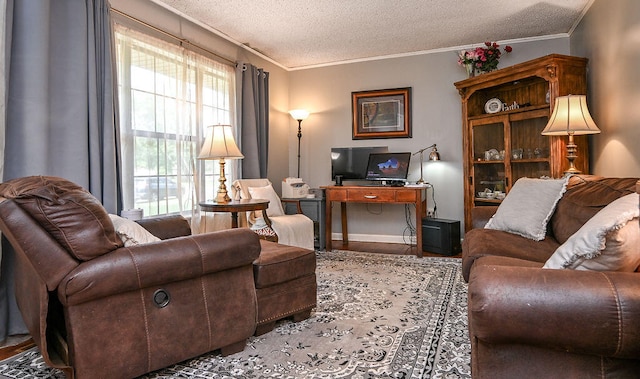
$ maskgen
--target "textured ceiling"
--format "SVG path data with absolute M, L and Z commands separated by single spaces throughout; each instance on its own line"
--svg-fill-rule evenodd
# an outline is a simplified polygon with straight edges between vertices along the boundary
M 593 0 L 315 0 L 151 0 L 219 32 L 234 41 L 261 53 L 283 67 L 290 69 L 426 51 L 479 44 L 486 40 L 501 41 L 569 33 Z

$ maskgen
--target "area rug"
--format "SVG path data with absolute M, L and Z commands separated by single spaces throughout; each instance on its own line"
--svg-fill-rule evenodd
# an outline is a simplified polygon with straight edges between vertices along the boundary
M 250 338 L 243 352 L 226 357 L 211 353 L 141 377 L 146 379 L 165 378 L 451 378 L 470 378 L 470 346 L 467 330 L 467 286 L 461 276 L 461 263 L 459 259 L 451 258 L 402 256 L 339 251 L 329 252 L 317 252 L 318 305 L 310 318 L 301 322 L 281 321 L 273 331 L 261 336 Z M 0 363 L 0 375 L 9 378 L 65 378 L 60 371 L 46 368 L 36 347 L 22 354 Z

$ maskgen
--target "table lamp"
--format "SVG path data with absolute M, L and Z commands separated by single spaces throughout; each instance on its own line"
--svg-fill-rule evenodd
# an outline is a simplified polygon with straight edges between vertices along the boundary
M 220 169 L 219 186 L 215 200 L 216 203 L 227 203 L 232 200 L 228 195 L 227 189 L 225 184 L 226 180 L 224 168 L 225 164 L 225 159 L 239 159 L 244 158 L 237 145 L 233 136 L 233 130 L 231 125 L 212 125 L 207 128 L 206 136 L 199 155 L 197 159 L 208 160 L 219 160 Z
M 298 139 L 297 162 L 297 178 L 300 178 L 300 141 L 302 136 L 301 129 L 301 122 L 307 118 L 311 114 L 307 111 L 302 109 L 296 109 L 289 112 L 292 117 L 298 121 L 298 130 L 297 135 Z
M 581 172 L 575 166 L 574 161 L 577 157 L 577 147 L 574 142 L 573 135 L 597 134 L 601 132 L 596 125 L 589 112 L 586 101 L 586 95 L 569 95 L 556 97 L 554 108 L 548 123 L 541 134 L 544 135 L 569 135 L 567 147 L 567 158 L 569 162 L 569 167 L 564 174 L 577 174 Z
M 423 155 L 424 151 L 431 148 L 432 149 L 430 153 L 429 152 L 428 160 L 431 161 L 440 161 L 440 157 L 436 144 L 432 145 L 422 149 L 415 153 L 413 154 L 420 154 L 420 179 L 415 183 L 418 184 L 424 184 L 425 182 L 423 178 Z

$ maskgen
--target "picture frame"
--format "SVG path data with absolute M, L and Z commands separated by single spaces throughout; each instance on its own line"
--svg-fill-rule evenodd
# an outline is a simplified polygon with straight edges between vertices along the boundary
M 411 87 L 402 88 L 366 91 L 352 92 L 352 139 L 399 138 L 411 138 L 412 134 L 411 115 Z

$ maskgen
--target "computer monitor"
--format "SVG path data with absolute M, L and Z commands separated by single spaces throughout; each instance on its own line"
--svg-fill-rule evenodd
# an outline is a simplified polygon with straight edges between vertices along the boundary
M 331 179 L 335 180 L 336 175 L 340 175 L 343 180 L 365 180 L 367 165 L 370 153 L 379 153 L 388 152 L 388 146 L 377 146 L 375 147 L 355 147 L 331 148 Z
M 365 179 L 375 181 L 388 181 L 392 183 L 404 183 L 407 178 L 411 154 L 410 152 L 404 152 L 402 153 L 373 153 L 369 155 L 366 175 Z

